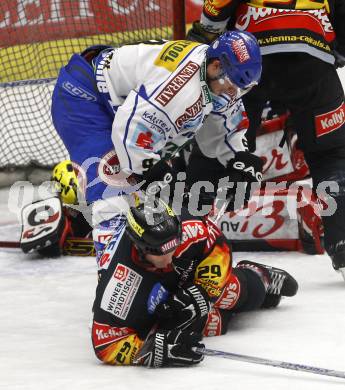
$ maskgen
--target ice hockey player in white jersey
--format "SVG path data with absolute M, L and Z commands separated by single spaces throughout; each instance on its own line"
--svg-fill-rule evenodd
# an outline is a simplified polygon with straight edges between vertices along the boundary
M 244 172 L 243 180 L 236 176 L 236 181 L 256 181 L 260 178 L 260 160 L 248 152 L 245 134 L 247 119 L 240 97 L 259 82 L 261 73 L 261 58 L 257 41 L 250 33 L 230 31 L 220 36 L 211 46 L 187 41 L 158 42 L 154 41 L 115 48 L 104 46 L 90 47 L 80 54 L 74 54 L 66 66 L 61 69 L 53 94 L 52 107 L 53 122 L 69 153 L 72 161 L 79 166 L 86 179 L 86 200 L 89 205 L 133 191 L 132 183 L 146 183 L 140 188 L 145 190 L 150 183 L 155 182 L 161 188 L 171 181 L 174 173 L 166 160 L 191 141 L 202 126 L 209 131 L 208 137 L 203 137 L 205 143 L 209 142 L 227 161 L 229 172 Z M 110 213 L 95 222 L 108 221 L 102 228 L 119 231 L 124 225 L 124 220 Z M 217 145 L 212 138 L 212 132 L 217 126 Z M 212 126 L 206 124 L 210 119 Z

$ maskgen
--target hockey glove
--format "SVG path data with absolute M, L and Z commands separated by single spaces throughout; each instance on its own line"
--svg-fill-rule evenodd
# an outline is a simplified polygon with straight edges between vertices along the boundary
M 192 41 L 200 42 L 205 44 L 209 44 L 215 40 L 221 34 L 219 34 L 205 30 L 204 28 L 199 21 L 195 21 L 192 25 L 192 28 L 187 32 L 186 39 Z
M 166 187 L 176 181 L 176 174 L 170 166 L 165 160 L 160 160 L 149 168 L 143 175 L 134 175 L 137 182 L 145 181 L 145 183 L 139 188 L 143 191 L 149 195 L 153 195 L 157 194 L 161 191 Z
M 202 287 L 195 285 L 191 285 L 189 288 L 178 290 L 176 294 L 171 296 L 166 303 L 163 303 L 157 306 L 155 313 L 158 318 L 159 327 L 166 330 L 175 329 L 186 329 L 192 325 L 194 329 L 202 329 L 207 318 L 210 308 L 209 297 Z
M 204 344 L 201 344 L 202 335 L 198 333 L 183 331 L 179 330 L 165 331 L 158 330 L 157 332 L 149 336 L 141 350 L 139 352 L 134 363 L 154 368 L 173 366 L 188 366 L 200 363 L 204 357 L 202 353 L 196 350 L 196 348 L 201 349 L 205 348 Z
M 230 189 L 230 192 L 227 197 L 230 200 L 228 210 L 234 210 L 240 208 L 243 204 L 246 205 L 250 197 L 251 189 L 251 183 L 256 182 L 262 182 L 262 175 L 263 161 L 257 156 L 249 152 L 241 151 L 236 153 L 234 157 L 227 163 L 227 170 L 230 182 L 234 182 L 234 187 Z M 240 201 L 235 203 L 236 195 L 239 197 Z

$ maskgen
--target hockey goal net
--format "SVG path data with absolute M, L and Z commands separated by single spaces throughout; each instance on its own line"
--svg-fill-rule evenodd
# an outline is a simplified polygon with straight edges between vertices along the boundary
M 184 15 L 185 0 L 1 0 L 0 5 L 0 144 L 0 169 L 12 167 L 25 167 L 35 165 L 49 167 L 68 157 L 67 151 L 54 129 L 50 118 L 50 101 L 55 80 L 61 66 L 65 64 L 73 53 L 82 51 L 88 46 L 98 44 L 120 45 L 126 43 L 151 39 L 161 39 L 182 38 L 185 24 Z

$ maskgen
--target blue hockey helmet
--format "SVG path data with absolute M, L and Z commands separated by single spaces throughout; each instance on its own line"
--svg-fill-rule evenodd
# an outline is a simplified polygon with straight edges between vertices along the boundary
M 250 88 L 258 83 L 260 80 L 262 68 L 262 64 L 260 50 L 257 40 L 251 33 L 240 31 L 227 31 L 214 41 L 207 50 L 206 55 L 206 59 L 211 59 L 216 58 L 220 61 L 223 72 L 230 80 L 234 84 L 243 90 Z

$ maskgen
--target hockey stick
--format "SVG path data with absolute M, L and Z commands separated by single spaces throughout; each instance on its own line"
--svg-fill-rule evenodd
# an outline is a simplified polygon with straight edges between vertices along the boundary
M 214 201 L 213 206 L 212 212 L 212 216 L 209 215 L 208 218 L 216 225 L 218 225 L 219 222 L 223 215 L 224 215 L 229 204 L 232 199 L 230 198 L 222 199 L 217 197 Z M 221 203 L 220 208 L 217 208 L 217 206 L 220 202 Z
M 0 248 L 19 248 L 20 246 L 20 245 L 19 241 L 0 241 Z
M 299 364 L 257 357 L 237 354 L 229 352 L 222 351 L 210 349 L 199 349 L 197 350 L 207 356 L 213 356 L 228 359 L 241 361 L 251 363 L 269 366 L 298 371 L 308 372 L 309 373 L 321 375 L 341 378 L 345 379 L 345 371 L 338 371 L 324 368 L 309 366 L 303 364 Z
M 226 199 L 220 208 L 217 212 L 215 216 L 212 220 L 215 225 L 218 225 L 219 222 L 222 217 L 225 213 L 228 206 L 230 202 L 230 199 Z

